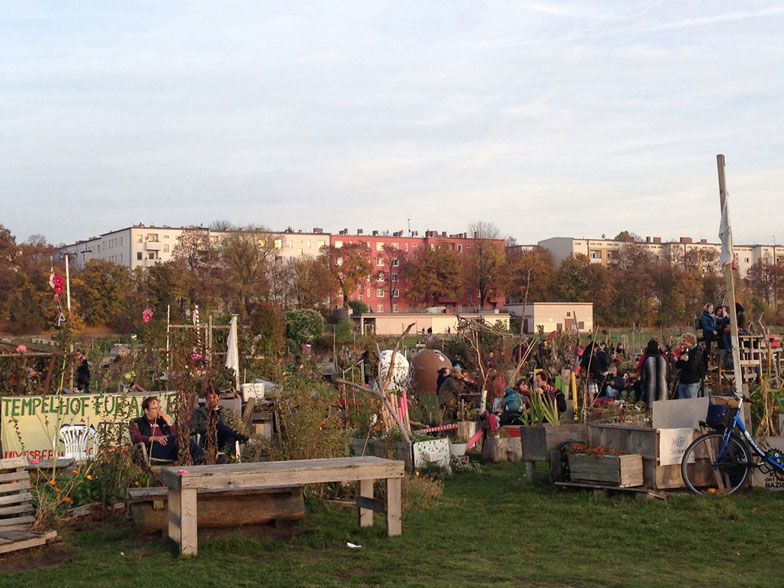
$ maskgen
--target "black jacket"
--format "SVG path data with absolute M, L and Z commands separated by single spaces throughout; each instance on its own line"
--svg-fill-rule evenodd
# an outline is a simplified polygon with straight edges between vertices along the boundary
M 680 370 L 680 383 L 687 384 L 697 383 L 701 381 L 701 375 L 703 356 L 702 348 L 698 345 L 694 345 L 685 352 L 688 356 L 688 361 L 684 361 L 681 356 L 676 363 L 676 368 Z

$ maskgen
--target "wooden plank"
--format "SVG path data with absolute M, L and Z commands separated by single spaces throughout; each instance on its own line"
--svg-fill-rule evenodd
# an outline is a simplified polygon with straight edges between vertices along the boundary
M 362 510 L 368 510 L 372 512 L 386 512 L 386 506 L 385 502 L 379 499 L 368 498 L 360 496 L 356 499 L 357 506 Z M 359 525 L 362 526 L 371 526 L 369 525 Z
M 0 482 L 4 482 L 24 480 L 29 478 L 29 473 L 24 469 L 20 469 L 12 472 L 0 473 Z
M 181 532 L 180 553 L 183 555 L 198 555 L 198 549 L 197 503 L 197 491 L 194 489 L 183 489 L 180 493 L 180 499 L 181 503 L 180 512 L 181 521 L 180 528 Z
M 362 506 L 360 503 L 361 500 L 372 500 L 374 493 L 373 482 L 372 478 L 358 481 L 358 492 L 357 505 L 359 509 L 359 523 L 360 527 L 368 527 L 373 525 L 373 510 Z
M 386 520 L 388 536 L 400 536 L 402 532 L 401 520 L 402 502 L 402 482 L 401 478 L 388 478 L 386 481 L 387 490 L 386 505 Z
M 247 488 L 253 486 L 277 486 L 282 485 L 320 483 L 339 481 L 349 482 L 370 479 L 402 478 L 404 474 L 404 466 L 403 462 L 371 457 L 350 458 L 253 463 L 227 464 L 212 466 L 189 466 L 187 471 L 176 468 L 163 468 L 161 477 L 164 484 L 172 489 L 199 488 Z
M 21 493 L 11 494 L 3 496 L 0 496 L 0 505 L 14 504 L 27 501 L 32 502 L 32 497 L 31 493 L 27 492 L 23 492 Z
M 301 492 L 303 485 L 285 485 L 281 486 L 261 486 L 236 489 L 229 488 L 215 489 L 197 489 L 199 498 L 206 498 L 214 496 L 224 497 L 263 494 L 275 494 L 284 493 L 293 494 Z M 128 488 L 126 492 L 127 503 L 144 502 L 154 500 L 160 498 L 166 499 L 168 492 L 168 488 L 160 486 L 159 487 L 141 488 Z
M 4 519 L 0 519 L 0 530 L 5 530 L 10 528 L 14 529 L 19 528 L 24 528 L 29 529 L 35 521 L 35 517 L 31 516 L 24 516 L 18 517 Z
M 0 508 L 0 516 L 4 517 L 8 515 L 25 513 L 34 511 L 33 507 L 32 502 L 28 502 L 15 506 L 8 506 Z
M 43 545 L 51 538 L 46 535 L 38 535 L 25 540 L 17 541 L 8 544 L 0 545 L 0 553 L 7 553 L 23 549 L 26 549 L 38 546 Z M 56 536 L 56 531 L 54 531 L 54 536 Z
M 181 539 L 181 533 L 180 510 L 181 506 L 180 501 L 180 492 L 170 488 L 168 492 L 168 536 L 177 543 L 179 544 Z
M 13 492 L 19 492 L 30 489 L 31 485 L 29 479 L 24 479 L 16 482 L 12 482 L 0 484 L 0 494 L 7 494 Z
M 641 486 L 643 482 L 642 458 L 639 454 L 610 456 L 573 454 L 569 456 L 570 477 L 574 481 L 607 484 L 622 487 Z
M 6 470 L 20 468 L 25 468 L 28 464 L 26 457 L 15 457 L 13 458 L 0 459 L 0 470 Z

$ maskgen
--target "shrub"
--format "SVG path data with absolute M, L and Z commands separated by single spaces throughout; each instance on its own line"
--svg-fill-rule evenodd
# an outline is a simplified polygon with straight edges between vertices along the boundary
M 286 331 L 286 337 L 300 344 L 305 343 L 311 343 L 314 339 L 322 334 L 324 330 L 324 321 L 322 316 L 317 312 L 311 309 L 291 310 L 285 313 Z

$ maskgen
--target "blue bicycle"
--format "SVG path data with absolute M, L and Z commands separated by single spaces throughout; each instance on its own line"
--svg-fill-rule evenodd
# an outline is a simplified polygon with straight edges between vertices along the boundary
M 723 420 L 709 417 L 707 423 L 699 423 L 716 430 L 701 436 L 694 440 L 685 451 L 681 465 L 682 478 L 687 488 L 692 492 L 699 495 L 707 494 L 730 495 L 743 487 L 747 482 L 752 468 L 759 468 L 764 474 L 775 473 L 784 478 L 784 455 L 776 451 L 766 451 L 756 443 L 740 418 L 744 397 L 735 393 L 737 404 L 730 422 L 728 413 Z M 754 463 L 752 453 L 759 458 L 759 463 Z

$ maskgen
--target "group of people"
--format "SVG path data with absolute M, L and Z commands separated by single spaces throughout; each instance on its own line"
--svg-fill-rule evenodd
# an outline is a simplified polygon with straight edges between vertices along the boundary
M 461 399 L 468 399 L 469 405 L 476 404 L 476 397 L 479 393 L 479 387 L 473 379 L 468 371 L 462 369 L 461 365 L 457 364 L 451 367 L 443 367 L 438 370 L 436 386 L 438 402 L 447 419 L 456 418 L 457 409 Z
M 558 413 L 566 412 L 566 401 L 563 393 L 551 383 L 552 379 L 549 373 L 544 370 L 537 370 L 532 381 L 526 378 L 519 378 L 512 387 L 506 386 L 502 375 L 494 375 L 488 380 L 489 388 L 493 392 L 492 404 L 493 412 L 499 420 L 501 426 L 513 424 L 520 422 L 523 413 L 531 411 L 532 401 L 532 395 L 538 395 L 546 398 L 550 401 L 555 403 Z
M 699 325 L 702 330 L 705 349 L 704 361 L 707 362 L 707 357 L 710 353 L 714 341 L 719 352 L 724 358 L 724 367 L 732 368 L 731 354 L 732 350 L 731 327 L 731 315 L 729 306 L 715 306 L 711 303 L 707 303 L 699 320 Z M 737 302 L 735 305 L 738 331 L 741 334 L 747 334 L 744 307 Z
M 144 415 L 131 421 L 130 430 L 133 444 L 143 442 L 153 458 L 167 460 L 176 460 L 179 452 L 176 436 L 178 427 L 165 412 L 156 397 L 151 396 L 143 399 L 142 406 Z M 235 442 L 248 443 L 251 439 L 226 424 L 219 402 L 220 398 L 217 388 L 209 388 L 205 395 L 205 404 L 195 409 L 190 420 L 190 433 L 199 435 L 206 442 L 209 418 L 213 412 L 216 416 L 217 448 L 226 448 L 228 455 L 234 455 Z M 192 439 L 189 439 L 189 451 L 194 464 L 204 463 L 206 456 L 202 447 Z

